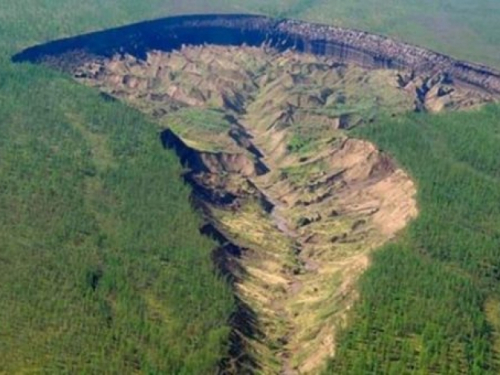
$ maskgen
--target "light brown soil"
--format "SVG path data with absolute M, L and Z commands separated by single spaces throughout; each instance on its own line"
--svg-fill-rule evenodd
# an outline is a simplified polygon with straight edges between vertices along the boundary
M 328 357 L 335 355 L 335 333 L 345 325 L 347 313 L 357 298 L 356 282 L 369 265 L 369 253 L 395 236 L 417 213 L 414 184 L 406 173 L 370 142 L 349 138 L 345 129 L 370 122 L 382 112 L 398 113 L 414 109 L 435 110 L 472 106 L 491 100 L 487 95 L 453 83 L 440 76 L 415 77 L 409 72 L 368 70 L 317 57 L 289 52 L 280 54 L 260 48 L 203 46 L 190 47 L 171 53 L 150 52 L 147 61 L 139 61 L 129 56 L 119 57 L 82 66 L 76 74 L 79 80 L 124 100 L 155 118 L 163 129 L 175 122 L 176 113 L 183 113 L 190 108 L 217 109 L 224 112 L 228 123 L 227 131 L 196 118 L 184 130 L 181 123 L 170 127 L 178 135 L 187 155 L 197 155 L 199 163 L 194 167 L 192 180 L 198 190 L 211 191 L 213 196 L 231 194 L 235 198 L 227 202 L 222 199 L 205 200 L 204 207 L 207 217 L 228 239 L 244 250 L 240 256 L 225 254 L 235 279 L 235 294 L 257 314 L 255 329 L 262 333 L 249 338 L 237 330 L 247 350 L 256 360 L 260 368 L 255 371 L 267 374 L 293 374 L 318 373 Z M 265 166 L 265 172 L 257 173 L 257 165 Z

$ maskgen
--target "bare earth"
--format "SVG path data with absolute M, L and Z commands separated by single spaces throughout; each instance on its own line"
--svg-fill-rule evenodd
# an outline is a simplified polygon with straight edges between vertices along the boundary
M 455 84 L 443 75 L 414 76 L 409 72 L 366 69 L 304 54 L 289 52 L 280 54 L 264 48 L 205 46 L 187 47 L 172 53 L 150 52 L 146 62 L 129 56 L 118 56 L 82 66 L 75 75 L 78 80 L 93 86 L 142 110 L 176 135 L 192 168 L 191 178 L 196 190 L 210 191 L 210 198 L 205 194 L 203 204 L 207 218 L 228 240 L 243 250 L 239 255 L 225 253 L 226 263 L 235 280 L 235 293 L 257 316 L 252 337 L 234 328 L 241 337 L 244 348 L 258 364 L 234 363 L 228 372 L 259 372 L 269 374 L 297 374 L 318 373 L 328 357 L 335 355 L 335 333 L 346 323 L 346 314 L 357 297 L 356 282 L 369 265 L 369 253 L 391 239 L 417 215 L 414 184 L 406 173 L 370 142 L 349 138 L 346 129 L 368 123 L 382 114 L 392 115 L 417 109 L 431 111 L 470 108 L 492 100 L 486 93 Z

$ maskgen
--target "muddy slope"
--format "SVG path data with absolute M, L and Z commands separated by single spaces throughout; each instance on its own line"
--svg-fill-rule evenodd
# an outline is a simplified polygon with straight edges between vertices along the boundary
M 442 73 L 457 81 L 466 83 L 493 93 L 500 94 L 500 72 L 482 65 L 459 61 L 426 49 L 365 32 L 291 20 L 277 20 L 260 16 L 244 15 L 202 15 L 166 18 L 62 40 L 27 49 L 13 58 L 15 62 L 25 61 L 38 62 L 43 61 L 69 69 L 91 59 L 110 57 L 118 53 L 122 54 L 126 53 L 144 59 L 148 50 L 171 51 L 180 48 L 183 44 L 196 45 L 210 44 L 259 46 L 265 44 L 282 51 L 288 49 L 333 57 L 341 61 L 359 64 L 365 67 L 407 69 L 419 73 L 424 72 Z

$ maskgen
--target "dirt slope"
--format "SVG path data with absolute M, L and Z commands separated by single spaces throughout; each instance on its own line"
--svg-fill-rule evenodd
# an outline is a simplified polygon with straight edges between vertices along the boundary
M 445 76 L 391 70 L 367 69 L 326 58 L 292 52 L 279 53 L 266 47 L 197 46 L 167 53 L 151 51 L 143 61 L 127 55 L 87 63 L 75 70 L 76 79 L 123 100 L 150 115 L 161 125 L 164 145 L 175 149 L 190 171 L 185 177 L 193 186 L 214 234 L 222 244 L 215 257 L 222 269 L 231 275 L 235 291 L 247 318 L 235 320 L 235 352 L 245 351 L 245 361 L 228 360 L 226 372 L 279 374 L 318 373 L 328 357 L 335 354 L 335 333 L 345 322 L 346 314 L 356 298 L 356 281 L 369 264 L 369 253 L 396 235 L 417 213 L 414 184 L 405 172 L 369 142 L 349 138 L 345 130 L 372 121 L 383 113 L 395 115 L 405 111 L 468 108 L 493 99 L 489 94 L 454 83 Z

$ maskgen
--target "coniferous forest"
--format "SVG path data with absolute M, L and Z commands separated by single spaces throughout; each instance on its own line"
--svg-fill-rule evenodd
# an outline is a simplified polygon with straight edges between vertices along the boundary
M 428 13 L 434 16 L 445 9 L 454 23 L 468 30 L 461 42 L 432 39 L 429 30 L 404 23 L 411 18 L 402 1 L 383 2 L 393 10 L 379 20 L 362 2 L 270 1 L 237 1 L 219 0 L 212 2 L 138 1 L 6 0 L 0 7 L 0 374 L 34 373 L 187 374 L 212 374 L 229 351 L 230 318 L 236 309 L 231 288 L 211 261 L 215 242 L 199 233 L 201 216 L 192 206 L 190 189 L 181 178 L 182 167 L 173 152 L 162 149 L 157 126 L 136 111 L 43 66 L 11 63 L 10 57 L 23 48 L 50 40 L 153 18 L 187 12 L 248 11 L 334 22 L 401 36 L 446 52 L 500 66 L 498 22 L 500 15 L 499 4 L 486 0 L 471 2 L 426 1 Z M 328 363 L 327 374 L 492 374 L 500 372 L 500 152 L 500 106 L 492 105 L 477 110 L 436 115 L 414 114 L 385 119 L 353 131 L 351 135 L 371 140 L 392 156 L 415 180 L 418 192 L 419 216 L 399 237 L 376 252 L 359 285 L 359 299 L 351 311 L 348 326 L 341 331 L 334 359 Z M 468 49 L 459 44 L 479 40 Z M 453 32 L 460 34 L 459 26 L 452 26 Z

